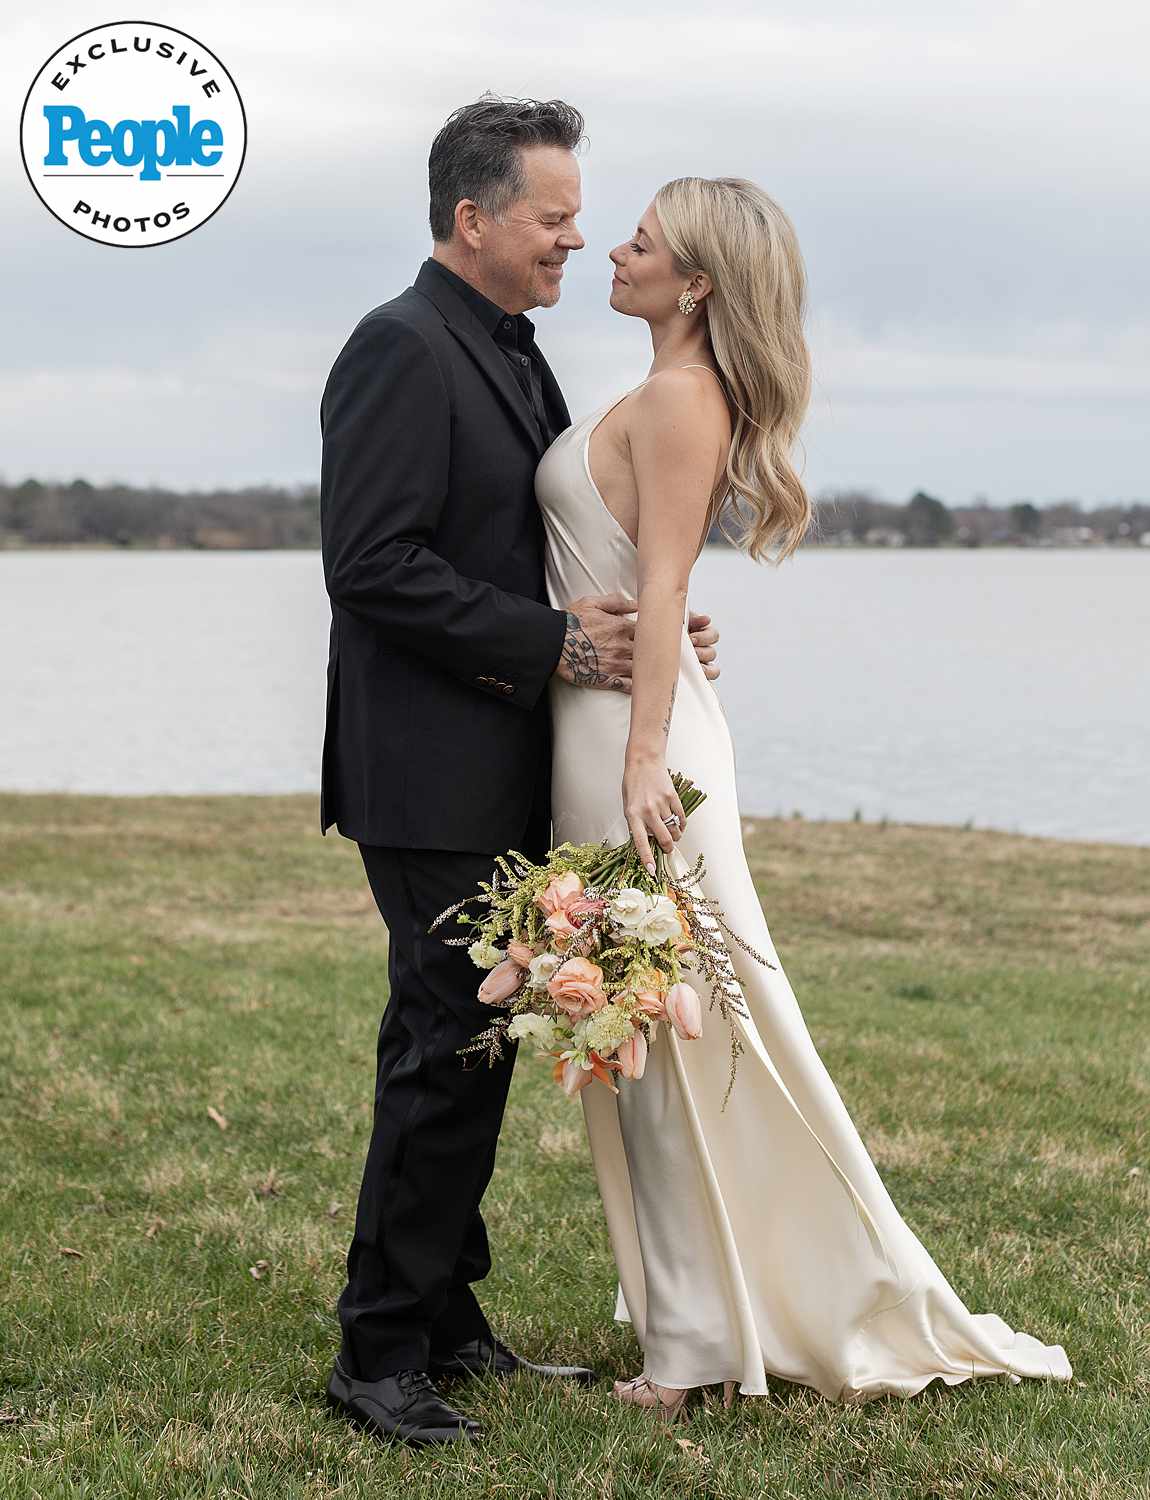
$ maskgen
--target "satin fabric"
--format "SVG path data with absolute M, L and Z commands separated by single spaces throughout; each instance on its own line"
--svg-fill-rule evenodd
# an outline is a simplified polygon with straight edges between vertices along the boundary
M 971 1313 L 897 1211 L 812 1041 L 769 934 L 743 850 L 731 735 L 717 691 L 698 662 L 685 625 L 666 765 L 691 777 L 708 798 L 689 820 L 670 862 L 676 877 L 705 855 L 704 895 L 717 898 L 730 927 L 777 967 L 767 968 L 729 945 L 750 1017 L 738 1023 L 744 1048 L 726 1110 L 720 1110 L 728 1079 L 730 1036 L 701 974 L 685 971 L 704 999 L 703 1036 L 684 1043 L 660 1023 L 642 1081 L 621 1081 L 618 1097 L 596 1082 L 579 1095 L 618 1274 L 614 1317 L 633 1324 L 650 1378 L 677 1388 L 734 1379 L 744 1395 L 766 1395 L 768 1374 L 808 1385 L 835 1402 L 861 1402 L 890 1393 L 910 1398 L 937 1377 L 949 1386 L 979 1376 L 1072 1378 L 1064 1348 L 1016 1330 L 993 1312 Z M 580 595 L 621 590 L 636 598 L 637 550 L 596 489 L 587 460 L 592 430 L 629 391 L 570 426 L 547 448 L 536 473 L 536 492 L 547 534 L 546 575 L 549 600 L 560 609 Z M 552 804 L 554 842 L 627 839 L 620 792 L 631 699 L 616 691 L 575 687 L 553 676 L 549 686 L 553 727 Z

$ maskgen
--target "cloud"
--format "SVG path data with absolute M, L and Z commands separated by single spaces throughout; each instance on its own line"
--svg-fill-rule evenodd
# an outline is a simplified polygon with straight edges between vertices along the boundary
M 762 183 L 794 220 L 808 269 L 815 392 L 804 440 L 807 484 L 864 484 L 897 498 L 920 486 L 949 499 L 1079 496 L 1088 502 L 1147 494 L 1150 452 L 1143 416 L 1150 373 L 1148 222 L 1150 133 L 1143 104 L 1150 12 L 1139 3 L 953 3 L 944 8 L 906 1 L 716 4 L 704 16 L 680 0 L 623 13 L 597 0 L 564 14 L 529 4 L 427 3 L 414 12 L 355 3 L 334 7 L 198 4 L 195 12 L 158 0 L 151 14 L 196 33 L 226 61 L 244 95 L 250 126 L 248 159 L 233 198 L 203 230 L 151 253 L 108 250 L 69 234 L 46 215 L 11 156 L 0 174 L 6 340 L 0 354 L 0 461 L 7 476 L 155 479 L 184 485 L 315 479 L 318 469 L 318 401 L 330 363 L 360 315 L 408 285 L 431 245 L 426 223 L 426 150 L 449 110 L 491 87 L 505 94 L 568 98 L 586 112 L 590 145 L 583 153 L 585 253 L 572 258 L 560 307 L 533 316 L 575 416 L 644 378 L 651 358 L 647 330 L 607 306 L 608 250 L 627 234 L 662 180 L 687 173 L 747 175 Z M 75 3 L 1 35 L 2 75 L 14 119 L 33 72 L 58 43 L 92 21 Z

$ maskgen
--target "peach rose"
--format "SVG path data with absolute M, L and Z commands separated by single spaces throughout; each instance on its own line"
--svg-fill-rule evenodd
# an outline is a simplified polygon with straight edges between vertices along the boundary
M 571 922 L 567 911 L 562 909 L 548 915 L 545 919 L 545 925 L 554 938 L 559 938 L 569 941 L 578 930 Z
M 596 916 L 603 912 L 606 906 L 606 901 L 601 898 L 589 898 L 581 895 L 565 907 L 569 918 Z
M 636 1007 L 641 1014 L 656 1019 L 663 1015 L 665 1007 L 664 998 L 660 992 L 645 987 L 632 990 L 636 1003 Z
M 565 960 L 548 981 L 547 990 L 556 1004 L 573 1018 L 579 1018 L 600 1011 L 607 1003 L 607 997 L 602 987 L 603 971 L 598 965 L 584 957 L 573 957 Z
M 696 1039 L 701 1036 L 702 1028 L 701 1002 L 698 994 L 691 985 L 681 982 L 672 986 L 666 997 L 665 1006 L 666 1017 L 670 1020 L 678 1037 L 683 1040 Z
M 641 1013 L 653 1018 L 661 1017 L 664 1012 L 668 976 L 661 970 L 650 968 L 643 976 L 646 982 L 631 990 Z
M 478 990 L 477 998 L 482 1003 L 496 1005 L 503 1004 L 520 990 L 526 977 L 526 970 L 511 958 L 505 958 L 490 970 Z
M 553 878 L 545 889 L 534 897 L 537 905 L 547 914 L 553 914 L 565 910 L 570 904 L 581 896 L 584 888 L 581 878 L 573 872 L 568 872 L 560 876 Z

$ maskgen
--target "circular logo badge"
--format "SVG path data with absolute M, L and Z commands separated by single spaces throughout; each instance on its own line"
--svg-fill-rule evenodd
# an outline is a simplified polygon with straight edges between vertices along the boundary
M 144 248 L 180 238 L 206 222 L 226 201 L 241 171 L 246 148 L 246 117 L 234 80 L 216 55 L 190 35 L 162 23 L 122 21 L 91 28 L 65 43 L 43 65 L 30 87 L 21 116 L 21 149 L 27 175 L 40 200 L 61 223 L 90 239 L 117 247 Z

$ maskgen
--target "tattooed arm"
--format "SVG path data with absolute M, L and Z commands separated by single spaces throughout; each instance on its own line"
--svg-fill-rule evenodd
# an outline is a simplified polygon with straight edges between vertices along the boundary
M 677 681 L 672 686 L 667 712 L 662 728 L 664 740 L 664 746 L 669 733 L 674 702 L 677 686 Z
M 619 618 L 620 608 L 629 615 L 635 613 L 634 602 L 619 594 L 607 596 L 586 596 L 574 601 L 565 611 L 566 625 L 559 658 L 554 673 L 573 685 L 608 689 L 631 693 L 631 672 L 635 633 L 635 621 Z M 720 637 L 707 615 L 689 611 L 688 627 L 693 648 L 709 679 L 717 678 L 719 671 L 714 643 Z M 674 691 L 673 685 L 664 730 L 664 740 L 669 730 Z

